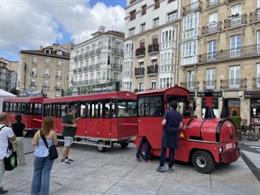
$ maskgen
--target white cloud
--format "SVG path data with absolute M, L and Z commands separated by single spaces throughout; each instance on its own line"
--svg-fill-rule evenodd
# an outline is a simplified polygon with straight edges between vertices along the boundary
M 90 34 L 94 32 L 98 29 L 98 26 L 104 25 L 108 29 L 116 29 L 122 31 L 124 30 L 124 9 L 119 6 L 108 6 L 100 2 L 92 6 L 85 0 L 7 0 L 0 1 L 0 52 L 19 52 L 20 49 L 37 49 L 42 45 L 44 46 L 60 40 L 63 36 L 62 28 L 67 33 L 71 34 L 72 41 L 76 42 L 83 41 L 90 37 Z

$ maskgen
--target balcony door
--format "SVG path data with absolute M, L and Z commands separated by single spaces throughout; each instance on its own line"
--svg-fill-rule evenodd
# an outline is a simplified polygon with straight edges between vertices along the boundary
M 208 30 L 209 32 L 213 32 L 217 30 L 218 15 L 217 12 L 213 12 L 215 13 L 211 13 L 209 16 L 208 26 Z
M 207 45 L 207 52 L 208 60 L 216 60 L 216 40 L 211 40 L 213 41 L 209 41 Z
M 187 88 L 191 90 L 194 90 L 195 88 L 195 72 L 193 69 L 192 71 L 188 71 L 187 74 Z
M 260 63 L 257 63 L 256 66 L 257 66 L 256 69 L 257 69 L 256 74 L 256 84 L 257 88 L 260 88 Z
M 232 17 L 231 22 L 231 26 L 239 25 L 241 24 L 241 20 L 242 10 L 241 4 L 238 4 L 231 7 L 231 15 Z
M 260 31 L 257 31 L 257 52 L 259 55 L 260 51 Z
M 230 37 L 230 57 L 236 57 L 240 56 L 241 50 L 241 37 L 240 35 L 237 35 Z
M 215 77 L 216 79 L 215 72 L 216 72 L 215 69 L 207 69 L 206 74 L 206 89 L 215 89 Z
M 240 86 L 240 66 L 231 66 L 229 69 L 229 88 L 239 88 Z

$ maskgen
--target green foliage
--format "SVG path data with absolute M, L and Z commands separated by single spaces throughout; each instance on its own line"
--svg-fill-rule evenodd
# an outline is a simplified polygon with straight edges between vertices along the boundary
M 230 116 L 229 119 L 233 121 L 235 124 L 237 129 L 241 129 L 241 117 L 239 116 Z

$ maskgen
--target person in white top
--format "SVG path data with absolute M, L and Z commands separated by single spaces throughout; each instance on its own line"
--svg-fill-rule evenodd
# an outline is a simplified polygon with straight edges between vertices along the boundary
M 16 137 L 13 131 L 10 127 L 8 127 L 7 115 L 4 113 L 0 113 L 0 184 L 1 186 L 1 181 L 5 172 L 5 168 L 4 161 L 3 159 L 7 156 L 8 142 L 9 141 L 15 141 Z M 3 189 L 3 187 L 0 187 L 0 194 L 4 194 L 8 192 L 8 191 Z

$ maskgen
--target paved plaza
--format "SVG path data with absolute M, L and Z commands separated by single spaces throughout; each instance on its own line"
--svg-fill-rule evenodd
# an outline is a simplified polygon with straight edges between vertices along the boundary
M 260 184 L 248 167 L 242 158 L 229 166 L 219 168 L 211 174 L 202 174 L 195 171 L 191 165 L 176 163 L 176 170 L 172 173 L 158 173 L 154 170 L 158 167 L 158 159 L 153 159 L 150 163 L 138 162 L 135 159 L 135 148 L 132 144 L 128 149 L 123 150 L 119 147 L 105 153 L 99 153 L 95 147 L 73 145 L 72 150 L 72 158 L 76 161 L 70 165 L 61 164 L 57 159 L 52 170 L 51 183 L 51 194 L 60 195 L 99 195 L 103 194 L 108 195 L 164 195 L 230 195 L 258 195 L 260 191 Z M 6 172 L 3 181 L 3 186 L 9 190 L 9 194 L 16 195 L 25 195 L 30 193 L 30 189 L 33 169 L 33 158 L 32 149 L 30 145 L 31 138 L 25 138 L 27 156 L 26 157 L 27 163 L 25 167 L 19 167 L 15 170 L 11 172 Z M 259 156 L 255 158 L 259 158 L 260 154 L 254 154 Z M 61 146 L 58 150 L 61 151 Z

